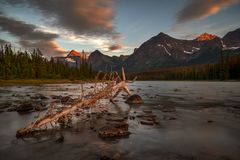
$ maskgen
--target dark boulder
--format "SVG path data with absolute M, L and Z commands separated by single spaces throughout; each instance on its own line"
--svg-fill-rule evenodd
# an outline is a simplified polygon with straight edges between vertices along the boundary
M 138 95 L 135 94 L 135 95 L 130 96 L 125 102 L 129 104 L 142 104 L 143 102 L 142 98 Z
M 129 135 L 131 133 L 128 131 L 128 127 L 129 127 L 127 123 L 121 123 L 117 124 L 112 124 L 104 127 L 99 130 L 99 132 L 98 132 L 100 137 L 105 138 L 119 138 L 124 137 Z
M 17 107 L 16 110 L 18 112 L 28 112 L 32 110 L 33 110 L 33 106 L 32 103 L 25 101 L 27 102 L 24 102 Z
M 123 122 L 124 120 L 124 118 L 118 117 L 111 117 L 106 119 L 107 121 L 116 122 Z
M 72 102 L 73 100 L 70 96 L 66 96 L 61 98 L 61 103 L 65 104 L 68 103 Z
M 49 99 L 49 98 L 43 95 L 39 95 L 39 98 L 43 100 L 45 100 Z
M 8 112 L 12 112 L 16 111 L 16 108 L 14 107 L 10 107 L 12 108 L 8 108 L 7 111 Z
M 54 99 L 61 99 L 63 97 L 60 95 L 52 95 L 51 98 Z
M 43 111 L 48 109 L 48 107 L 46 106 L 41 105 L 37 105 L 33 108 L 37 111 Z
M 56 139 L 56 142 L 61 143 L 65 142 L 64 141 L 64 136 L 62 135 L 60 135 L 60 137 Z
M 146 120 L 141 120 L 140 123 L 144 125 L 154 125 L 154 121 Z
M 144 113 L 151 114 L 153 112 L 150 110 L 143 110 Z

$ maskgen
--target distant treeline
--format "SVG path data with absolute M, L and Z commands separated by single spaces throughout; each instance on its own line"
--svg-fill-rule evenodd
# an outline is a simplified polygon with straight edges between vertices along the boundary
M 218 62 L 214 64 L 206 64 L 190 66 L 181 67 L 167 68 L 154 71 L 137 73 L 128 74 L 128 78 L 131 79 L 136 76 L 138 77 L 138 80 L 224 80 L 233 79 L 240 80 L 240 55 L 235 55 L 229 56 L 226 54 L 221 54 L 220 58 Z
M 43 55 L 39 49 L 36 49 L 31 52 L 23 51 L 25 52 L 18 50 L 20 51 L 13 52 L 11 45 L 4 45 L 6 46 L 1 46 L 0 53 L 0 79 L 6 79 L 4 80 L 15 79 L 68 79 L 72 80 L 79 79 L 79 80 L 86 79 L 90 79 L 94 77 L 94 74 L 92 70 L 91 65 L 86 62 L 87 61 L 82 61 L 79 68 L 73 68 L 61 63 L 54 63 L 53 57 L 49 60 L 43 56 Z

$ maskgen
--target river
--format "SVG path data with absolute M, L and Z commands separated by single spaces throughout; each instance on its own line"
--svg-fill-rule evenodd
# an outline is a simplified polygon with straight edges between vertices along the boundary
M 15 136 L 16 130 L 31 122 L 40 113 L 36 112 L 21 114 L 15 111 L 11 112 L 6 110 L 20 101 L 26 100 L 30 100 L 32 96 L 39 94 L 49 97 L 44 102 L 47 106 L 52 100 L 52 96 L 64 95 L 76 98 L 80 97 L 81 88 L 81 84 L 49 84 L 33 86 L 27 85 L 4 86 L 0 87 L 0 160 L 11 160 L 15 159 L 20 160 L 32 159 L 39 160 L 65 160 L 88 159 L 97 160 L 104 155 L 113 159 L 142 159 L 157 160 L 161 159 L 172 160 L 176 159 L 180 160 L 184 159 L 219 160 L 240 160 L 240 82 L 202 82 L 198 81 L 194 82 L 190 81 L 137 81 L 128 85 L 132 93 L 140 95 L 144 102 L 142 105 L 136 106 L 125 104 L 122 93 L 117 97 L 117 101 L 114 105 L 106 100 L 102 103 L 108 107 L 108 113 L 121 114 L 129 116 L 134 116 L 146 109 L 151 110 L 156 117 L 158 124 L 150 125 L 144 125 L 139 123 L 139 119 L 126 119 L 129 126 L 129 130 L 131 134 L 127 137 L 114 139 L 106 139 L 100 138 L 96 131 L 89 129 L 90 121 L 80 121 L 75 125 L 74 129 L 64 129 L 60 132 L 64 137 L 64 143 L 56 143 L 56 135 L 53 136 L 49 135 L 39 139 L 33 138 L 17 139 Z M 160 106 L 172 106 L 177 110 L 174 112 L 161 112 Z M 84 84 L 86 92 L 91 90 L 91 84 Z

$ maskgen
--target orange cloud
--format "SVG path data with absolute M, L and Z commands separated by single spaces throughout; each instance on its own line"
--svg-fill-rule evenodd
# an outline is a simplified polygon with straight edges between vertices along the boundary
M 19 41 L 20 45 L 21 45 L 29 49 L 36 49 L 36 48 L 40 49 L 42 53 L 46 56 L 50 57 L 51 56 L 61 56 L 65 54 L 66 54 L 67 51 L 60 47 L 56 42 L 52 40 L 53 41 L 27 41 L 21 40 L 23 41 Z
M 186 22 L 197 19 L 202 19 L 217 13 L 221 10 L 231 5 L 238 3 L 240 3 L 240 0 L 194 0 L 192 1 L 188 1 L 191 2 L 187 4 L 178 14 L 177 18 L 177 22 L 180 23 Z
M 37 31 L 37 26 L 30 24 L 11 18 L 8 17 L 2 13 L 0 13 L 0 31 L 4 31 L 18 38 L 19 40 L 19 44 L 23 47 L 29 49 L 35 49 L 37 48 L 41 50 L 43 54 L 47 56 L 60 55 L 64 54 L 65 50 L 60 47 L 55 41 L 55 39 L 59 37 L 59 35 L 54 33 L 50 33 L 38 30 Z

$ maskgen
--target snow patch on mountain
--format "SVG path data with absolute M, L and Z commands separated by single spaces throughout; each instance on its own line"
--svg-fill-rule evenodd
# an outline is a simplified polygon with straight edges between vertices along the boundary
M 158 44 L 159 47 L 163 47 L 166 53 L 170 56 L 172 55 L 166 48 L 164 45 L 160 44 Z
M 184 49 L 184 53 L 189 54 L 193 54 L 193 52 L 185 51 Z
M 194 47 L 193 48 L 193 49 L 198 50 L 200 50 L 200 48 Z

